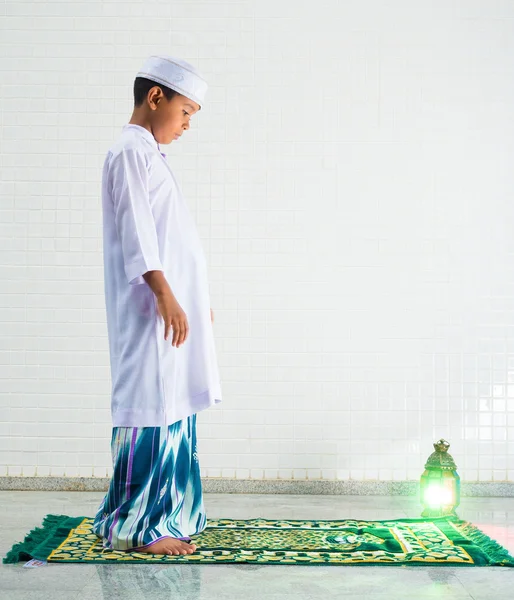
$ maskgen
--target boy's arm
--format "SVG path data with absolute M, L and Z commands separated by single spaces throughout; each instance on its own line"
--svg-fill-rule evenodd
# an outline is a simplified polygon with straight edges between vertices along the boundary
M 171 289 L 165 277 L 163 272 L 158 270 L 151 270 L 142 275 L 144 279 L 154 293 L 156 297 L 162 296 L 168 293 L 172 293 Z
M 168 340 L 169 330 L 173 329 L 172 345 L 178 347 L 186 340 L 189 328 L 186 316 L 172 292 L 164 274 L 159 254 L 158 236 L 149 198 L 148 172 L 144 155 L 135 149 L 123 150 L 111 159 L 110 169 L 115 222 L 123 257 L 125 273 L 129 284 L 148 284 L 156 296 L 158 310 L 164 321 L 165 327 L 164 338 Z
M 129 284 L 144 284 L 142 275 L 148 271 L 155 270 L 164 271 L 159 256 L 158 237 L 149 198 L 148 171 L 144 155 L 136 149 L 127 148 L 111 158 L 110 170 L 111 184 L 115 223 L 122 250 L 125 272 Z

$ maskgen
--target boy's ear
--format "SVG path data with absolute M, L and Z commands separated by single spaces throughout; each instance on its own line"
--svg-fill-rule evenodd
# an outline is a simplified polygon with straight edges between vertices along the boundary
M 153 106 L 151 105 L 157 106 L 162 98 L 162 92 L 158 87 L 154 87 L 149 91 L 148 100 L 151 108 Z

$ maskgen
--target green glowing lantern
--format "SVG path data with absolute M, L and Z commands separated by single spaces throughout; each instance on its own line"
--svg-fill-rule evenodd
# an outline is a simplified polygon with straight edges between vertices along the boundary
M 435 450 L 429 457 L 425 465 L 425 470 L 421 477 L 420 486 L 421 502 L 424 508 L 422 517 L 432 518 L 448 516 L 456 516 L 455 510 L 460 502 L 460 478 L 456 470 L 456 465 L 453 458 L 448 452 L 450 445 L 446 440 L 442 439 L 433 444 Z

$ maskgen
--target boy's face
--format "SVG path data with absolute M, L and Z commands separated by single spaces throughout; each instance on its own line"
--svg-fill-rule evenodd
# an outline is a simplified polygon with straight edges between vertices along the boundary
M 160 89 L 157 87 L 150 90 L 148 97 L 148 101 L 153 112 L 152 125 L 152 131 L 154 136 L 158 143 L 166 145 L 179 138 L 190 126 L 190 120 L 193 115 L 200 110 L 200 106 L 192 100 L 180 94 L 174 95 L 171 100 L 167 100 Z

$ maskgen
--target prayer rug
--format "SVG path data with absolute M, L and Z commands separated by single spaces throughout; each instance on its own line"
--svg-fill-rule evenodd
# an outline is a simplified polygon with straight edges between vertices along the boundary
M 195 554 L 184 556 L 155 555 L 146 553 L 115 551 L 103 548 L 101 540 L 92 530 L 94 518 L 84 517 L 74 518 L 62 515 L 46 515 L 42 527 L 32 530 L 22 543 L 16 544 L 3 560 L 5 564 L 33 558 L 50 562 L 117 563 L 169 563 L 194 564 L 233 563 L 295 565 L 400 565 L 423 566 L 514 566 L 514 559 L 506 550 L 470 523 L 454 518 L 411 520 L 366 521 L 362 520 L 273 520 L 260 518 L 248 520 L 216 519 L 208 520 L 206 528 L 192 539 L 198 548 Z

